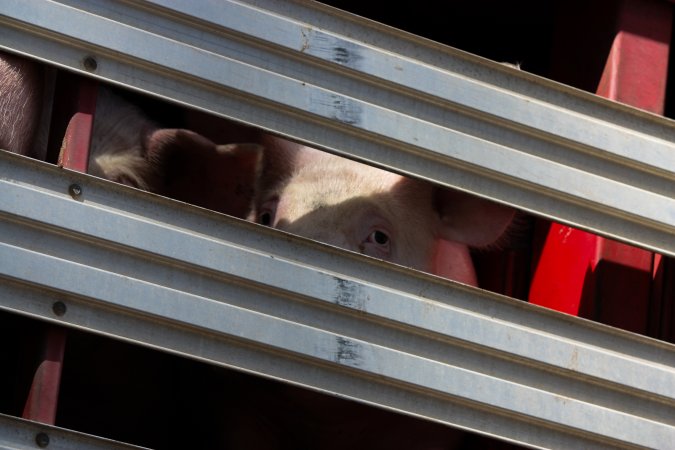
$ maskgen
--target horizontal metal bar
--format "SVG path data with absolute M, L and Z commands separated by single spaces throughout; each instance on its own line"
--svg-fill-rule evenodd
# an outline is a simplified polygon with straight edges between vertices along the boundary
M 260 0 L 187 3 L 177 0 L 130 2 L 94 0 L 33 1 L 7 0 L 0 5 L 0 46 L 112 82 L 258 126 L 319 147 L 516 206 L 523 209 L 669 255 L 675 255 L 675 130 L 672 121 L 615 103 L 334 10 L 317 3 Z M 85 71 L 82 60 L 92 54 L 99 60 L 94 73 Z
M 76 432 L 53 426 L 26 420 L 0 413 L 0 448 L 5 449 L 19 450 L 23 449 L 32 450 L 39 448 L 47 448 L 51 450 L 65 450 L 124 449 L 139 449 L 144 448 L 94 436 Z
M 0 151 L 0 303 L 2 309 L 129 340 L 217 364 L 233 367 L 379 406 L 530 445 L 557 448 L 667 447 L 675 438 L 675 346 L 543 309 L 518 301 L 296 237 Z M 83 194 L 75 200 L 68 195 L 70 183 L 80 184 Z M 58 300 L 67 306 L 65 314 L 57 315 L 51 306 Z

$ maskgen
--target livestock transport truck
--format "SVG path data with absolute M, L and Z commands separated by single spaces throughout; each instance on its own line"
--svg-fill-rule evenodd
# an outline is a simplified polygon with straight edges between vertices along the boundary
M 0 448 L 202 448 L 273 449 L 675 448 L 675 144 L 673 78 L 668 76 L 674 5 L 666 0 L 551 1 L 362 2 L 339 0 L 323 3 L 271 0 L 208 1 L 152 0 L 3 0 L 0 4 L 0 48 L 45 65 L 50 114 L 43 116 L 39 132 L 48 136 L 42 161 L 0 151 Z M 106 84 L 125 92 L 160 121 L 193 110 L 207 117 L 251 126 L 328 151 L 515 207 L 521 223 L 513 243 L 473 253 L 480 289 L 353 253 L 85 174 L 97 93 Z

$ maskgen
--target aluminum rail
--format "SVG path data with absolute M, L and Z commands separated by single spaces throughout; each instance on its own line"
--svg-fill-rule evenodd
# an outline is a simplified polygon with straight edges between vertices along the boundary
M 552 448 L 666 448 L 675 442 L 675 346 L 569 316 L 246 222 L 8 153 L 0 151 L 0 305 L 2 309 L 139 343 L 201 360 L 259 374 L 378 406 L 533 446 Z M 79 196 L 71 197 L 73 182 L 81 187 Z
M 131 445 L 90 435 L 75 432 L 61 428 L 30 421 L 6 415 L 0 413 L 0 449 L 23 450 L 33 450 L 37 448 L 46 448 L 50 450 L 129 450 L 146 448 Z
M 312 2 L 267 0 L 188 2 L 180 0 L 113 1 L 107 0 L 4 0 L 0 5 L 0 46 L 53 64 L 257 126 L 338 153 L 471 192 L 613 238 L 673 256 L 675 252 L 675 131 L 672 121 L 624 106 Z

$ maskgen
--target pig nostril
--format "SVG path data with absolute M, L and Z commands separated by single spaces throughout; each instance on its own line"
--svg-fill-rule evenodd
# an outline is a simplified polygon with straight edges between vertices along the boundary
M 272 222 L 271 215 L 269 212 L 264 212 L 266 213 L 261 214 L 259 218 L 259 223 L 266 226 L 271 226 L 271 220 Z

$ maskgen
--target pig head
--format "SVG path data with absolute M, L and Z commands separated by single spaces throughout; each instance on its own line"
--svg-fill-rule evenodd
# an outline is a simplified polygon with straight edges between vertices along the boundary
M 248 219 L 273 227 L 357 252 L 473 285 L 478 284 L 469 252 L 470 247 L 483 248 L 494 244 L 504 235 L 514 216 L 514 210 L 458 191 L 441 188 L 426 182 L 406 177 L 313 149 L 274 137 L 266 137 L 265 142 L 266 151 L 253 207 Z
M 253 192 L 254 180 L 261 155 L 262 148 L 256 144 L 235 144 L 217 145 L 206 137 L 186 129 L 161 128 L 136 107 L 107 89 L 102 87 L 99 92 L 92 134 L 88 172 L 94 175 L 196 205 L 239 217 L 245 217 L 249 209 Z

